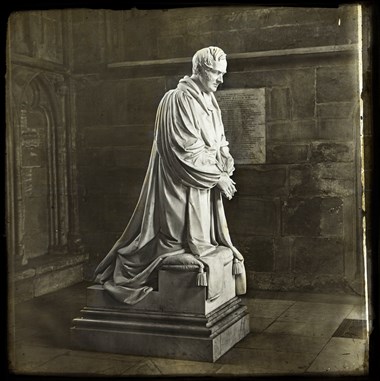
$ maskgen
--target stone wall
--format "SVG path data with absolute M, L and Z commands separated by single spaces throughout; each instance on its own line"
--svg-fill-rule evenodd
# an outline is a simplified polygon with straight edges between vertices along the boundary
M 231 227 L 247 259 L 248 267 L 257 273 L 253 281 L 254 285 L 261 288 L 324 290 L 339 286 L 343 278 L 356 266 L 351 262 L 356 255 L 355 239 L 356 173 L 354 131 L 357 127 L 358 114 L 355 83 L 355 65 L 335 57 L 329 62 L 313 60 L 299 67 L 276 70 L 256 71 L 230 74 L 225 87 L 253 87 L 266 86 L 268 90 L 267 139 L 267 164 L 238 168 L 235 176 L 239 189 L 239 198 L 230 203 L 228 209 L 238 222 Z
M 95 265 L 107 252 L 126 226 L 137 200 L 149 157 L 156 108 L 164 93 L 175 86 L 179 78 L 191 72 L 190 57 L 197 49 L 210 45 L 221 46 L 229 55 L 229 68 L 222 89 L 265 87 L 267 91 L 266 164 L 237 166 L 234 177 L 239 192 L 231 202 L 225 202 L 232 239 L 245 256 L 250 289 L 330 291 L 347 291 L 356 279 L 361 279 L 358 203 L 358 139 L 359 129 L 356 55 L 357 25 L 355 8 L 347 6 L 335 9 L 238 7 L 142 11 L 72 11 L 74 62 L 74 75 L 77 80 L 75 110 L 79 152 L 78 160 L 79 180 L 79 219 L 81 236 L 90 255 L 89 277 Z
M 32 11 L 12 14 L 9 21 L 7 52 L 7 126 L 6 130 L 7 210 L 7 231 L 8 269 L 10 276 L 9 291 L 16 301 L 20 301 L 44 294 L 83 280 L 83 268 L 88 256 L 81 251 L 78 235 L 78 213 L 76 200 L 75 133 L 70 122 L 72 118 L 69 68 L 70 46 L 67 42 L 67 21 L 64 13 L 57 11 Z

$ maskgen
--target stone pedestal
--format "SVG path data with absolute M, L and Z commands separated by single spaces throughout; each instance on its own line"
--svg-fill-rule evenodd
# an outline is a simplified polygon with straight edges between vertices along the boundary
M 81 312 L 81 316 L 73 320 L 71 331 L 71 345 L 79 349 L 128 354 L 214 362 L 249 333 L 249 317 L 247 309 L 235 295 L 234 280 L 231 263 L 225 267 L 224 289 L 222 296 L 211 301 L 207 301 L 207 288 L 196 286 L 196 272 L 180 272 L 160 270 L 158 290 L 150 293 L 145 299 L 133 306 L 123 304 L 115 300 L 98 284 L 87 288 L 87 305 Z

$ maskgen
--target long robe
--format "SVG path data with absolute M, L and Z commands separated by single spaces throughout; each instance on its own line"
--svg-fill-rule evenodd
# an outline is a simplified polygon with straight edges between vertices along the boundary
M 149 163 L 138 202 L 131 218 L 123 234 L 95 270 L 96 280 L 118 299 L 128 304 L 135 304 L 153 290 L 149 280 L 164 258 L 170 255 L 190 252 L 200 259 L 215 250 L 219 245 L 231 248 L 236 259 L 244 259 L 232 243 L 229 234 L 222 201 L 222 194 L 216 186 L 223 171 L 231 175 L 234 169 L 234 165 L 225 136 L 219 107 L 213 94 L 204 94 L 193 80 L 186 76 L 179 83 L 176 89 L 168 91 L 161 100 L 157 112 L 155 124 L 155 134 Z

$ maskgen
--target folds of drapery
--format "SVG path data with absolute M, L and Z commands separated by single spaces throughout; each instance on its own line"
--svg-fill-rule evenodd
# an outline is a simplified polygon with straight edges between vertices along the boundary
M 121 236 L 95 270 L 96 280 L 104 285 L 107 290 L 119 300 L 129 304 L 135 304 L 153 290 L 149 280 L 151 275 L 165 257 L 176 254 L 189 252 L 201 258 L 211 252 L 219 245 L 230 247 L 236 258 L 243 259 L 241 255 L 231 242 L 224 212 L 221 192 L 215 187 L 223 171 L 231 174 L 233 170 L 233 161 L 228 150 L 228 143 L 225 139 L 218 106 L 212 94 L 212 99 L 215 109 L 212 113 L 206 106 L 196 85 L 188 77 L 180 82 L 177 89 L 167 92 L 161 101 L 157 111 L 155 127 L 155 135 L 148 167 L 139 198 L 131 219 Z
M 216 149 L 208 146 L 202 138 L 200 128 L 197 122 L 194 107 L 190 102 L 194 102 L 189 95 L 181 91 L 175 90 L 167 93 L 164 97 L 158 109 L 157 116 L 158 123 L 156 127 L 156 137 L 158 150 L 163 162 L 173 179 L 189 187 L 201 189 L 209 189 L 215 186 L 220 177 L 222 170 L 216 158 Z

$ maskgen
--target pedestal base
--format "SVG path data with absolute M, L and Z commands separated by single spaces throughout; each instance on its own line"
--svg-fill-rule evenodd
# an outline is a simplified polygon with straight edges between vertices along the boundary
M 72 346 L 78 349 L 127 354 L 213 362 L 224 354 L 249 333 L 249 317 L 246 306 L 242 304 L 240 299 L 233 294 L 234 286 L 231 280 L 227 280 L 224 289 L 224 296 L 217 300 L 210 302 L 206 300 L 205 287 L 195 287 L 196 273 L 177 273 L 165 271 L 160 271 L 159 278 L 160 285 L 159 290 L 151 293 L 141 302 L 132 307 L 116 301 L 99 285 L 89 287 L 87 291 L 87 306 L 81 312 L 81 316 L 73 320 L 73 325 L 71 329 L 71 340 Z M 182 295 L 182 301 L 175 298 L 186 290 L 186 295 Z M 230 295 L 229 300 L 224 299 L 225 295 Z
M 90 350 L 136 355 L 140 355 L 214 362 L 249 333 L 249 317 L 246 311 L 246 307 L 240 305 L 237 298 L 210 317 L 185 316 L 161 314 L 144 313 L 133 314 L 122 311 L 86 309 L 82 311 L 83 317 L 74 320 L 74 325 L 71 329 L 72 345 L 79 349 Z

